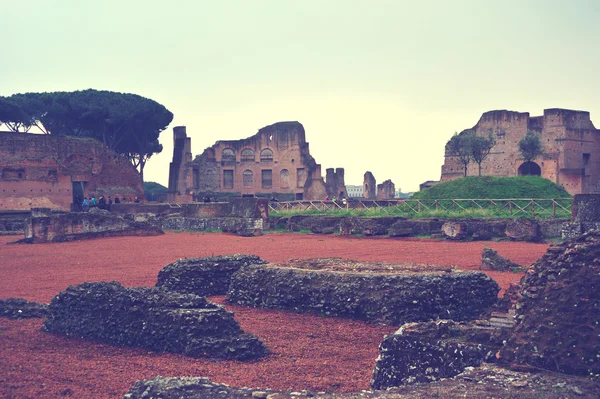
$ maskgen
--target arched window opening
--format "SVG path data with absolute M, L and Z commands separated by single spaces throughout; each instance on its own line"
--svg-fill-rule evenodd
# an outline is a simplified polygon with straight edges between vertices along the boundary
M 250 170 L 245 170 L 243 173 L 243 183 L 244 187 L 252 187 L 253 183 L 253 172 Z
M 248 148 L 245 149 L 241 151 L 241 162 L 254 162 L 255 160 L 255 155 L 254 151 Z
M 263 149 L 260 154 L 260 161 L 263 162 L 272 162 L 273 160 L 273 151 L 267 148 L 265 149 Z
M 235 152 L 230 148 L 225 148 L 224 150 L 223 148 L 221 159 L 222 162 L 235 162 L 236 160 Z
M 289 171 L 286 169 L 282 169 L 280 172 L 280 187 L 283 188 L 289 188 Z
M 527 162 L 524 162 L 518 169 L 518 175 L 521 176 L 530 176 L 528 175 L 537 176 L 541 176 L 541 170 L 540 166 L 536 163 L 531 161 Z

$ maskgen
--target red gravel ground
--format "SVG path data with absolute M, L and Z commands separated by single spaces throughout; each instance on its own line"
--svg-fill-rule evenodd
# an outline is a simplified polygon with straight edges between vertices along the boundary
M 120 398 L 136 380 L 162 376 L 205 376 L 214 381 L 240 387 L 246 386 L 279 389 L 307 389 L 317 391 L 354 392 L 368 388 L 379 344 L 385 334 L 395 331 L 396 327 L 372 325 L 353 321 L 227 305 L 244 330 L 261 338 L 273 353 L 270 357 L 253 363 L 189 358 L 179 355 L 151 353 L 145 350 L 116 347 L 57 336 L 40 331 L 41 319 L 16 321 L 0 318 L 0 398 Z M 0 299 L 19 297 L 38 302 L 49 302 L 53 296 L 70 285 L 88 281 L 118 281 L 127 286 L 154 286 L 159 269 L 179 258 L 239 253 L 257 255 L 268 261 L 281 262 L 293 258 L 340 257 L 365 261 L 406 262 L 437 265 L 456 265 L 463 269 L 478 269 L 483 247 L 492 248 L 512 261 L 528 266 L 543 254 L 548 246 L 544 244 L 480 242 L 459 243 L 421 239 L 359 238 L 314 235 L 274 234 L 251 238 L 215 233 L 168 233 L 163 236 L 113 238 L 67 243 L 28 245 L 5 245 L 18 237 L 0 237 Z M 521 273 L 488 272 L 504 288 L 520 279 Z M 215 302 L 223 303 L 224 297 L 214 297 Z

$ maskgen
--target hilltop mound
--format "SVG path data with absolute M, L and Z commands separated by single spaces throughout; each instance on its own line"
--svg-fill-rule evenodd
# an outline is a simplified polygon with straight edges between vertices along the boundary
M 547 179 L 535 176 L 502 177 L 488 176 L 471 176 L 440 183 L 426 190 L 414 194 L 411 198 L 418 199 L 487 199 L 544 198 L 570 198 L 571 196 L 563 187 L 556 184 Z

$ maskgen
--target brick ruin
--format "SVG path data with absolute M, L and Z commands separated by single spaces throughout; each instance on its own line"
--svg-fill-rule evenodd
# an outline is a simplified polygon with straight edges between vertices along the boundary
M 482 175 L 501 176 L 514 176 L 530 174 L 541 176 L 561 185 L 571 194 L 590 193 L 600 191 L 600 163 L 597 158 L 600 151 L 600 130 L 596 129 L 591 121 L 589 112 L 560 109 L 545 109 L 543 116 L 530 117 L 530 113 L 502 110 L 485 112 L 472 129 L 477 136 L 488 137 L 489 133 L 495 137 L 496 143 L 487 159 L 482 162 Z M 544 155 L 533 160 L 531 164 L 525 163 L 518 149 L 518 143 L 529 130 L 539 133 L 544 149 Z M 447 181 L 464 176 L 463 168 L 457 158 L 446 154 L 440 181 Z M 478 175 L 478 165 L 472 162 L 467 169 L 467 175 Z
M 169 202 L 190 202 L 207 197 L 257 196 L 273 198 L 280 200 L 322 199 L 328 196 L 347 196 L 343 168 L 327 169 L 327 180 L 323 179 L 320 166 L 309 153 L 309 145 L 306 141 L 304 128 L 299 122 L 279 122 L 261 129 L 253 136 L 239 140 L 222 140 L 207 148 L 193 159 L 191 148 L 191 138 L 187 136 L 185 126 L 174 127 L 174 151 L 169 174 Z
M 101 142 L 91 139 L 26 133 L 0 132 L 0 210 L 28 210 L 32 208 L 43 207 L 59 210 L 69 211 L 76 199 L 97 195 L 114 196 L 143 197 L 143 186 L 139 173 L 128 160 L 105 147 Z

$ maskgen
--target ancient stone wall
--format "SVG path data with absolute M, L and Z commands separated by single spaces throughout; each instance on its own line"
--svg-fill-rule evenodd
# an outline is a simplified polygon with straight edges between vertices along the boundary
M 321 182 L 320 167 L 310 155 L 309 146 L 305 139 L 305 130 L 299 122 L 280 122 L 260 129 L 254 136 L 240 140 L 225 140 L 219 141 L 192 160 L 190 137 L 186 137 L 185 127 L 174 128 L 174 138 L 175 144 L 169 179 L 169 200 L 175 202 L 190 202 L 194 197 L 198 198 L 216 193 L 227 193 L 240 195 L 257 195 L 283 197 L 289 200 L 306 198 L 313 199 L 319 198 L 310 196 L 320 194 L 320 190 L 310 187 L 311 181 L 315 181 L 318 186 Z
M 373 264 L 341 259 L 303 259 L 289 262 L 285 265 L 251 265 L 242 267 L 233 276 L 227 295 L 228 302 L 239 305 L 281 309 L 397 325 L 412 321 L 423 321 L 442 317 L 457 320 L 471 320 L 477 318 L 496 302 L 499 289 L 497 283 L 481 272 L 464 272 L 433 266 L 420 267 L 412 265 Z
M 366 171 L 364 175 L 363 186 L 363 195 L 365 199 L 370 200 L 376 199 L 376 187 L 377 189 L 375 177 L 373 175 L 370 171 Z
M 377 186 L 377 191 L 376 198 L 380 200 L 393 199 L 394 199 L 395 195 L 395 187 L 394 183 L 390 180 L 389 179 L 378 185 Z
M 592 377 L 600 374 L 600 289 L 600 231 L 591 231 L 581 236 L 549 248 L 546 254 L 527 270 L 520 283 L 520 289 L 516 306 L 516 324 L 514 332 L 501 352 L 501 360 L 509 364 L 514 363 L 551 371 Z
M 330 198 L 335 198 L 339 199 L 348 197 L 345 183 L 344 172 L 344 168 L 338 168 L 334 170 L 333 168 L 326 169 L 326 184 L 327 196 Z
M 460 240 L 487 240 L 498 238 L 528 241 L 537 241 L 543 238 L 556 238 L 561 237 L 562 230 L 567 221 L 566 219 L 531 220 L 527 222 L 528 229 L 518 229 L 523 223 L 510 219 L 455 219 L 425 218 L 413 219 L 401 217 L 386 217 L 368 218 L 333 216 L 296 215 L 298 216 L 274 217 L 268 217 L 268 225 L 274 229 L 283 229 L 291 231 L 309 230 L 318 234 L 326 234 L 339 233 L 343 235 L 361 234 L 368 236 L 387 236 L 396 237 L 441 234 L 445 223 L 463 224 L 464 230 Z M 508 225 L 512 226 L 507 235 Z
M 326 185 L 321 174 L 321 168 L 310 155 L 309 146 L 305 138 L 304 126 L 297 122 L 279 122 L 261 129 L 253 136 L 240 140 L 220 140 L 192 160 L 190 137 L 186 136 L 185 127 L 181 126 L 174 129 L 175 146 L 169 176 L 169 202 L 189 202 L 196 198 L 218 194 L 252 195 L 274 197 L 287 200 L 302 199 L 323 199 L 331 189 L 346 195 L 342 168 L 333 173 L 332 180 Z
M 69 211 L 76 197 L 81 198 L 93 195 L 132 196 L 143 197 L 142 182 L 138 172 L 127 159 L 114 153 L 97 140 L 50 135 L 8 132 L 0 132 L 0 210 L 27 210 L 37 207 L 46 207 L 57 210 Z
M 495 354 L 502 346 L 502 341 L 508 337 L 510 330 L 504 329 L 481 328 L 474 323 L 458 323 L 448 320 L 437 320 L 428 322 L 404 324 L 396 333 L 385 336 L 380 346 L 380 354 L 376 361 L 371 384 L 375 389 L 385 389 L 397 386 L 418 383 L 433 382 L 443 378 L 450 378 L 464 371 L 466 367 L 478 367 L 484 362 L 490 363 L 495 362 Z
M 249 334 L 245 334 L 234 319 L 233 314 L 199 296 L 191 294 L 182 294 L 154 287 L 150 288 L 124 288 L 118 282 L 110 283 L 86 283 L 76 286 L 72 286 L 58 295 L 51 301 L 43 327 L 43 331 L 118 345 L 144 348 L 161 352 L 179 353 L 194 357 L 213 357 L 243 360 L 265 356 L 269 352 L 260 340 Z
M 163 234 L 161 229 L 148 222 L 138 222 L 115 215 L 105 211 L 75 212 L 52 214 L 48 208 L 42 209 L 36 208 L 31 217 L 26 220 L 24 231 L 25 235 L 24 242 L 32 243 L 59 242 L 95 238 L 121 236 L 150 236 Z
M 515 176 L 529 173 L 519 152 L 518 143 L 530 129 L 539 133 L 545 154 L 532 161 L 539 167 L 541 176 L 563 186 L 570 194 L 588 193 L 600 191 L 600 130 L 596 129 L 591 121 L 589 112 L 560 109 L 546 109 L 543 116 L 530 118 L 529 114 L 503 110 L 486 112 L 472 129 L 478 136 L 487 137 L 491 134 L 497 141 L 489 156 L 482 164 L 482 175 L 501 176 Z M 441 177 L 442 182 L 463 176 L 463 168 L 456 157 L 446 154 Z M 466 171 L 469 176 L 478 175 L 478 165 L 472 162 Z
M 199 258 L 191 258 L 181 259 L 164 267 L 159 273 L 156 286 L 169 290 L 174 291 L 193 294 L 201 296 L 224 295 L 227 293 L 232 276 L 236 272 L 242 267 L 253 264 L 265 264 L 267 262 L 254 255 L 237 255 L 214 256 Z

